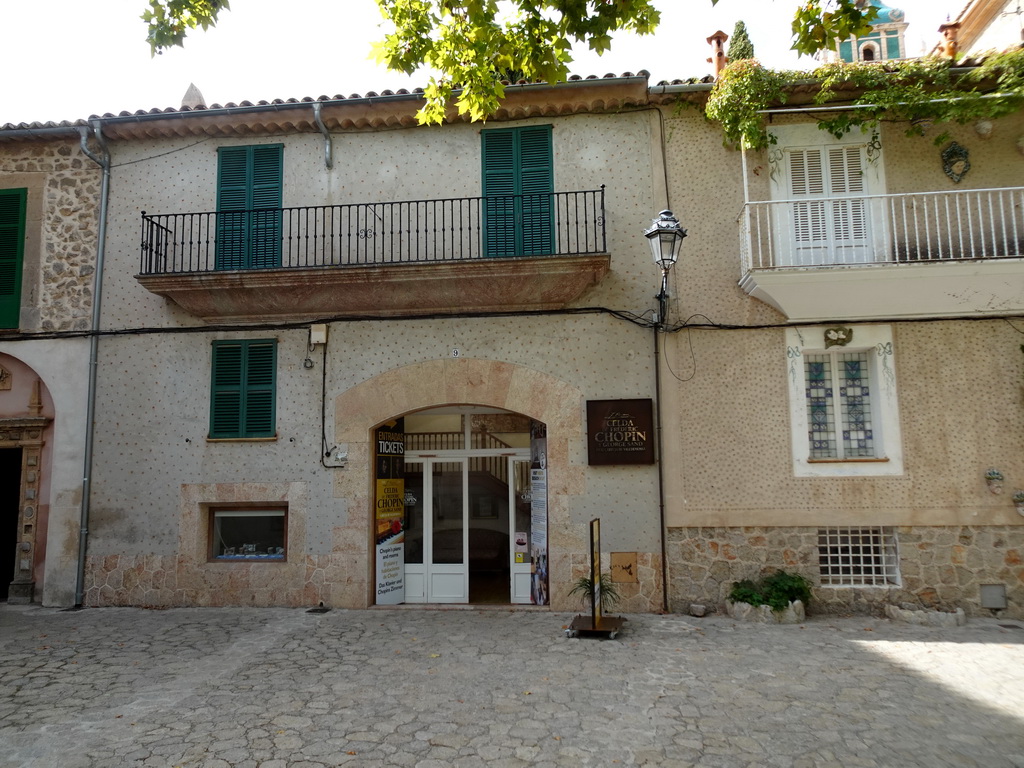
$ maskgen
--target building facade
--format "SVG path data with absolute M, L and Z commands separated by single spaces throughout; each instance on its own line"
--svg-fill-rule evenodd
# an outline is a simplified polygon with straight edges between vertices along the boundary
M 960 126 L 934 126 L 928 136 L 906 136 L 907 124 L 891 123 L 836 139 L 799 114 L 799 105 L 768 115 L 776 144 L 741 158 L 695 122 L 668 116 L 670 204 L 690 227 L 686 256 L 674 272 L 677 322 L 687 326 L 668 341 L 662 379 L 665 407 L 665 448 L 671 609 L 684 612 L 689 602 L 722 605 L 734 581 L 781 569 L 800 572 L 814 583 L 815 610 L 844 612 L 880 611 L 885 603 L 986 614 L 1000 604 L 1013 616 L 1024 616 L 1024 521 L 1011 496 L 1023 486 L 1021 389 L 1024 294 L 1024 189 L 1019 185 L 1024 162 L 1018 143 L 1024 115 Z M 716 190 L 714 211 L 702 203 L 709 189 Z M 938 147 L 932 139 L 944 129 L 951 135 Z
M 570 606 L 569 582 L 586 570 L 589 520 L 601 517 L 605 550 L 622 554 L 627 610 L 655 611 L 663 604 L 661 539 L 655 464 L 589 466 L 585 437 L 586 404 L 594 401 L 650 401 L 654 385 L 648 310 L 658 277 L 638 232 L 662 206 L 665 173 L 657 146 L 658 112 L 646 110 L 646 78 L 627 77 L 512 88 L 505 112 L 488 123 L 417 127 L 414 94 L 176 111 L 100 120 L 113 165 L 95 426 L 95 463 L 85 564 L 87 605 L 219 605 L 364 606 L 384 602 L 489 602 Z M 402 563 L 395 566 L 394 541 L 404 539 Z
M 0 467 L 3 501 L 0 517 L 0 594 L 12 602 L 44 601 L 56 605 L 74 603 L 85 446 L 90 341 L 85 333 L 91 328 L 102 179 L 101 168 L 83 151 L 80 131 L 88 131 L 86 124 L 24 129 L 7 125 L 0 132 L 0 391 Z
M 784 568 L 811 580 L 818 612 L 880 611 L 886 603 L 1024 616 L 1024 520 L 1012 500 L 1024 483 L 1021 333 L 1024 329 L 1024 188 L 1020 187 L 1022 115 L 953 128 L 941 148 L 893 123 L 835 140 L 798 112 L 772 111 L 773 146 L 766 152 L 731 151 L 699 110 L 711 86 L 703 81 L 649 86 L 644 75 L 509 87 L 503 110 L 485 124 L 416 125 L 419 94 L 404 94 L 190 108 L 98 118 L 89 129 L 108 151 L 109 195 L 102 204 L 100 168 L 71 137 L 9 127 L 10 189 L 27 189 L 25 275 L 42 299 L 21 302 L 20 326 L 0 342 L 15 383 L 6 416 L 44 430 L 36 444 L 22 432 L 19 495 L 39 483 L 49 525 L 35 535 L 36 600 L 53 605 L 259 605 L 357 607 L 405 602 L 577 606 L 569 591 L 588 572 L 591 520 L 601 519 L 601 560 L 623 593 L 622 611 L 687 611 L 694 602 L 720 608 L 734 582 Z M 679 263 L 668 273 L 666 313 L 659 314 L 659 277 L 642 232 L 660 209 L 671 208 L 689 231 Z M 103 230 L 102 311 L 91 335 L 89 276 Z M 90 342 L 99 376 L 89 395 Z M 27 468 L 37 444 L 44 472 Z M 19 511 L 17 551 L 28 519 Z

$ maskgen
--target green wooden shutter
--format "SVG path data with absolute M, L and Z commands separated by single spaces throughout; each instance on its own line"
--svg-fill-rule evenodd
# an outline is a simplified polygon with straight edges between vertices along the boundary
M 27 200 L 27 189 L 0 189 L 0 329 L 15 329 L 19 327 L 22 271 L 25 235 L 25 223 Z
M 497 257 L 549 254 L 554 250 L 552 193 L 553 189 L 553 169 L 551 126 L 533 126 L 524 128 L 502 129 L 482 132 L 482 150 L 484 210 L 484 252 L 486 256 Z
M 482 131 L 483 192 L 484 198 L 484 254 L 489 257 L 507 257 L 516 255 L 515 196 L 517 192 L 517 156 L 514 130 L 505 130 Z
M 247 232 L 246 210 L 248 206 L 248 147 L 219 148 L 218 155 L 218 179 L 216 269 L 243 269 L 246 264 Z
M 281 222 L 283 158 L 281 145 L 262 145 L 252 147 L 250 208 L 255 210 L 252 214 L 250 268 L 279 267 L 281 262 Z
M 257 145 L 253 146 L 220 148 L 218 154 L 218 180 L 216 269 L 249 269 L 281 266 L 281 219 L 283 160 L 283 145 Z
M 276 343 L 272 341 L 249 342 L 246 370 L 246 397 L 244 411 L 244 437 L 269 437 L 275 435 L 275 408 L 276 394 L 275 389 Z
M 242 400 L 243 349 L 241 343 L 214 342 L 213 346 L 210 438 L 241 437 L 242 427 L 241 412 Z
M 273 437 L 276 431 L 276 340 L 252 340 L 250 341 L 224 342 L 218 341 L 213 343 L 210 438 L 242 438 Z
M 549 255 L 554 251 L 552 204 L 553 181 L 551 127 L 546 125 L 519 129 L 520 190 L 522 196 L 520 255 Z

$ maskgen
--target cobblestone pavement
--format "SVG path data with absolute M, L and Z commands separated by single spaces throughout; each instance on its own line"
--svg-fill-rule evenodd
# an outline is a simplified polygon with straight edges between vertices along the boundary
M 561 629 L 572 616 L 542 611 L 474 610 L 335 610 L 320 616 L 293 609 L 90 609 L 72 612 L 0 605 L 0 767 L 69 768 L 101 767 L 284 768 L 411 766 L 418 768 L 552 766 L 876 767 L 947 766 L 1024 767 L 1024 623 L 975 619 L 962 628 L 920 627 L 867 618 L 817 618 L 797 627 L 738 624 L 728 618 L 634 615 L 616 640 L 567 639 Z

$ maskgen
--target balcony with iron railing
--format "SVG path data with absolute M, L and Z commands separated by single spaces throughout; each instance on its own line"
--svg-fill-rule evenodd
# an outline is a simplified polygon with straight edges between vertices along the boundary
M 1024 312 L 1024 187 L 1011 188 L 761 201 L 746 204 L 740 218 L 744 228 L 741 287 L 752 295 L 774 306 L 794 321 L 952 316 Z
M 600 190 L 553 193 L 176 214 L 142 214 L 141 264 L 137 278 L 146 289 L 167 297 L 203 320 L 354 316 L 392 316 L 562 308 L 602 279 L 608 268 L 603 186 Z

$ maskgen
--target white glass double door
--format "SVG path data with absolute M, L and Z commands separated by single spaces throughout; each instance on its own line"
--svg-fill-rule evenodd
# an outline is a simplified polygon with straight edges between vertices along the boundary
M 530 558 L 523 545 L 529 541 L 529 455 L 492 455 L 418 456 L 408 453 L 405 458 L 405 481 L 407 508 L 405 526 L 405 601 L 411 603 L 530 602 Z

